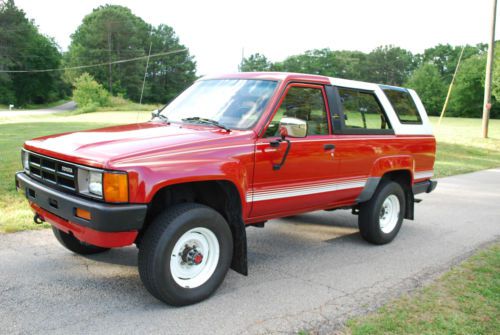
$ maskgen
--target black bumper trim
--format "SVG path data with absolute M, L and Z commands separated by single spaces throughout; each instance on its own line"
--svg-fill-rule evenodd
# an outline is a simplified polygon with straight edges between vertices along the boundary
M 412 186 L 413 194 L 425 193 L 429 193 L 433 191 L 436 187 L 437 185 L 437 181 L 435 180 L 427 180 L 425 181 L 416 183 Z
M 16 181 L 16 187 L 25 194 L 26 198 L 39 206 L 43 209 L 64 219 L 85 227 L 104 232 L 115 232 L 135 230 L 141 230 L 147 213 L 147 204 L 110 204 L 100 203 L 75 196 L 50 188 L 43 184 L 33 179 L 23 172 L 18 172 L 15 177 Z M 91 215 L 90 221 L 75 216 L 76 207 L 89 211 Z

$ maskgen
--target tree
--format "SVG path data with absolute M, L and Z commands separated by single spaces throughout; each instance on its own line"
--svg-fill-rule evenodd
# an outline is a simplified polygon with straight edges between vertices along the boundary
M 417 63 L 412 53 L 404 49 L 390 45 L 386 46 L 381 46 L 375 49 L 367 55 L 366 64 L 366 80 L 368 81 L 392 85 L 401 86 L 407 79 L 412 72 L 416 67 Z
M 486 60 L 485 56 L 476 55 L 469 58 L 462 62 L 458 71 L 450 100 L 449 111 L 448 116 L 466 117 L 480 117 L 482 114 L 484 91 L 485 68 Z
M 105 5 L 99 7 L 85 17 L 82 23 L 73 34 L 67 57 L 67 65 L 72 66 L 111 62 L 145 55 L 145 44 L 149 39 L 149 26 L 140 18 L 136 16 L 125 6 Z M 112 93 L 126 93 L 127 97 L 135 100 L 139 99 L 144 71 L 144 65 L 140 62 L 130 62 L 126 63 L 95 67 L 70 72 L 70 79 L 77 77 L 85 71 L 92 75 L 98 82 L 104 85 Z
M 434 47 L 426 49 L 421 57 L 422 62 L 431 62 L 437 67 L 444 81 L 448 84 L 451 82 L 453 74 L 457 65 L 458 60 L 463 46 L 456 46 L 454 47 L 449 44 L 440 44 Z M 487 49 L 487 44 L 478 44 L 474 46 L 465 45 L 462 61 L 476 55 L 481 55 L 485 53 Z
M 363 80 L 365 75 L 364 66 L 366 62 L 366 54 L 358 51 L 334 51 L 327 49 L 320 49 L 308 50 L 303 54 L 291 56 L 287 58 L 282 62 L 271 64 L 270 68 L 276 70 L 290 72 L 308 73 L 336 77 L 352 79 Z
M 144 94 L 144 101 L 153 102 L 162 102 L 167 103 L 173 99 L 196 79 L 196 63 L 188 51 L 174 54 L 164 57 L 152 58 L 149 63 L 146 82 L 147 84 Z M 180 44 L 179 40 L 172 28 L 166 25 L 160 25 L 153 29 L 151 37 L 152 45 L 151 51 L 153 54 L 162 52 L 186 49 L 184 45 Z
M 442 79 L 439 70 L 434 64 L 429 63 L 425 63 L 415 70 L 405 85 L 406 86 L 415 90 L 421 99 L 429 115 L 439 115 L 441 111 L 445 98 L 447 90 L 447 86 Z
M 150 42 L 153 42 L 152 53 L 178 50 L 186 48 L 180 44 L 172 28 L 165 25 L 154 28 L 135 15 L 126 7 L 115 5 L 104 5 L 95 9 L 83 19 L 82 23 L 73 34 L 66 61 L 69 66 L 75 66 L 87 64 L 104 63 L 148 55 Z M 195 63 L 187 51 L 183 54 L 169 55 L 151 59 L 147 75 L 148 84 L 145 99 L 149 101 L 164 101 L 177 94 L 194 80 Z M 146 63 L 144 60 L 97 67 L 74 71 L 70 71 L 66 74 L 72 81 L 84 71 L 89 72 L 98 82 L 102 84 L 113 94 L 122 94 L 126 97 L 137 102 L 140 98 Z
M 240 71 L 243 72 L 251 72 L 266 71 L 270 71 L 272 68 L 272 64 L 267 58 L 267 57 L 259 53 L 255 53 L 246 58 L 243 59 L 240 65 Z
M 53 40 L 39 33 L 38 29 L 32 21 L 28 20 L 25 13 L 16 6 L 13 0 L 8 0 L 0 5 L 0 70 L 31 70 L 53 68 L 59 68 L 62 58 L 57 45 Z M 0 73 L 0 103 L 22 105 L 28 103 L 42 103 L 61 98 L 65 92 L 65 86 L 61 79 L 61 72 L 56 71 L 52 72 L 32 73 Z

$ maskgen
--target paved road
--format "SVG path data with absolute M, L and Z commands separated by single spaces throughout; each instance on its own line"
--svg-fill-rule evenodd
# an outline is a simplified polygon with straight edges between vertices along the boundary
M 390 299 L 423 285 L 482 246 L 500 238 L 500 169 L 441 179 L 436 192 L 422 197 L 426 199 L 416 207 L 416 221 L 406 221 L 397 239 L 386 246 L 372 246 L 362 241 L 356 229 L 356 218 L 346 211 L 313 213 L 269 222 L 264 229 L 248 228 L 250 276 L 245 277 L 230 271 L 224 283 L 212 298 L 194 306 L 175 308 L 163 305 L 150 296 L 142 286 L 137 271 L 137 251 L 133 247 L 115 250 L 108 253 L 85 258 L 71 254 L 58 245 L 49 231 L 27 232 L 0 236 L 0 329 L 3 334 L 23 333 L 84 334 L 102 333 L 117 334 L 143 333 L 194 334 L 230 334 L 293 333 L 301 329 L 315 328 L 321 333 L 330 333 L 349 317 L 370 311 Z
M 69 101 L 69 102 L 62 104 L 58 106 L 42 109 L 30 110 L 14 110 L 10 111 L 8 110 L 0 110 L 0 116 L 8 117 L 12 116 L 29 115 L 40 115 L 58 113 L 69 111 L 76 109 L 76 105 L 74 101 Z

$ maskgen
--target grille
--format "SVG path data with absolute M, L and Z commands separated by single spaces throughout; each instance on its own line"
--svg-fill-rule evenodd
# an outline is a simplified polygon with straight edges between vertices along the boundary
M 57 186 L 70 191 L 76 191 L 77 185 L 77 167 L 71 164 L 53 159 L 48 157 L 37 155 L 29 152 L 29 165 L 30 175 L 39 179 L 49 185 Z

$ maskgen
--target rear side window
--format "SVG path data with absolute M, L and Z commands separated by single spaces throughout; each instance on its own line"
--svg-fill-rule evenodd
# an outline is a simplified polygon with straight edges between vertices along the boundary
M 415 104 L 410 94 L 406 91 L 387 88 L 383 88 L 386 95 L 393 107 L 401 123 L 406 124 L 421 124 L 422 121 Z
M 374 130 L 391 129 L 391 126 L 386 117 L 383 110 L 376 97 L 373 93 L 353 89 L 339 88 L 339 93 L 345 120 L 344 124 L 346 129 L 365 129 Z

